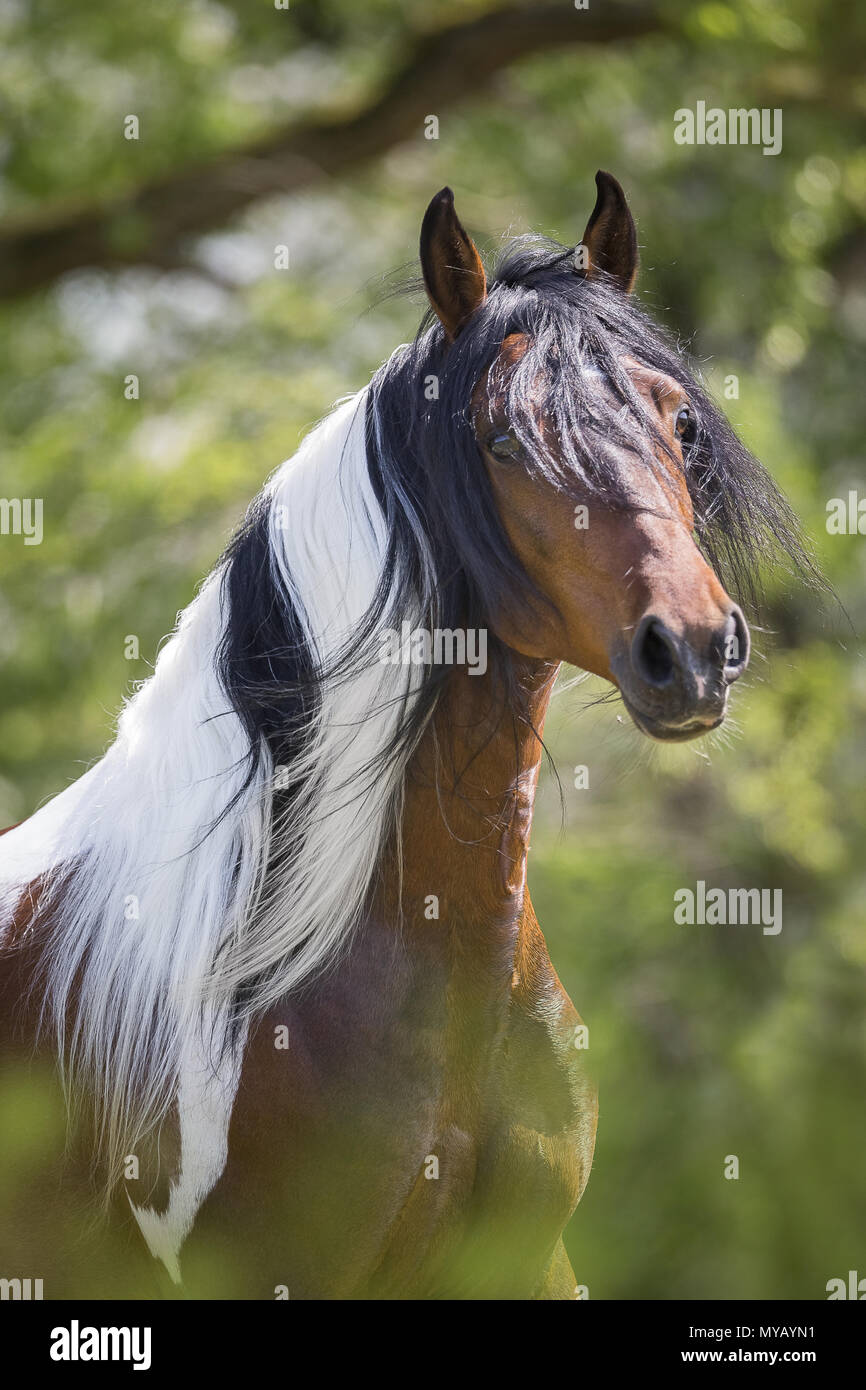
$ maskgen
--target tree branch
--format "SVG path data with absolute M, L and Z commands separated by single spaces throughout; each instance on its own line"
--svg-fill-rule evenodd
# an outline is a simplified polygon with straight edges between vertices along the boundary
M 498 71 L 523 58 L 558 45 L 606 44 L 662 32 L 666 26 L 654 7 L 599 5 L 599 10 L 577 10 L 566 0 L 554 4 L 502 8 L 417 39 L 412 54 L 372 104 L 346 120 L 289 125 L 254 143 L 149 182 L 126 197 L 73 213 L 54 211 L 29 224 L 0 226 L 0 298 L 11 298 L 33 292 L 68 271 L 90 265 L 113 267 L 142 263 L 167 268 L 188 263 L 184 242 L 219 226 L 260 198 L 297 190 L 324 176 L 336 176 L 380 155 L 398 143 L 420 132 L 423 119 L 477 93 Z

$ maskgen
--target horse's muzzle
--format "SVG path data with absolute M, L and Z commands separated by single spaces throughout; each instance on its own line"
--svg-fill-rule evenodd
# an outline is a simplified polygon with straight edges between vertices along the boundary
M 704 635 L 688 637 L 678 634 L 656 614 L 646 614 L 637 626 L 631 645 L 610 662 L 626 706 L 637 727 L 647 735 L 662 741 L 683 741 L 697 737 L 719 726 L 725 718 L 729 688 L 747 667 L 750 646 L 748 629 L 740 609 L 733 605 L 721 624 Z

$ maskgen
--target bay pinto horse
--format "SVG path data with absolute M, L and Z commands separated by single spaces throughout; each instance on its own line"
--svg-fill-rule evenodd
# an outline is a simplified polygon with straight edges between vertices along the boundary
M 719 576 L 747 599 L 758 562 L 773 545 L 799 555 L 796 521 L 761 467 L 743 448 L 673 347 L 630 298 L 638 265 L 636 230 L 619 183 L 600 171 L 596 204 L 579 247 L 524 236 L 509 246 L 490 280 L 445 188 L 423 217 L 420 260 L 431 308 L 414 342 L 398 349 L 363 392 L 338 406 L 274 475 L 121 716 L 114 744 L 84 776 L 0 841 L 4 934 L 0 1105 L 19 1116 L 30 1161 L 5 1179 L 0 1275 L 43 1277 L 45 1297 L 191 1296 L 323 1299 L 574 1299 L 577 1285 L 561 1236 L 590 1176 L 597 1102 L 574 1039 L 580 1021 L 554 970 L 526 888 L 526 859 L 546 708 L 563 661 L 612 681 L 638 729 L 657 740 L 689 740 L 719 726 L 749 653 L 746 622 Z M 55 1111 L 71 1100 L 69 1144 Z M 44 1079 L 60 1057 L 64 1091 Z M 105 1218 L 91 1215 L 94 1191 L 105 1193 Z M 21 1099 L 40 1080 L 37 1110 Z

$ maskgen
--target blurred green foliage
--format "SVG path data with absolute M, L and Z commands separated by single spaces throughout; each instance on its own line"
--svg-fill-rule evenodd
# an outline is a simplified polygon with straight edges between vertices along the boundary
M 844 608 L 773 577 L 753 665 L 734 702 L 735 729 L 709 744 L 665 751 L 648 746 L 591 684 L 556 697 L 548 737 L 564 781 L 564 823 L 552 777 L 541 788 L 529 882 L 555 965 L 590 1027 L 592 1068 L 602 1090 L 596 1169 L 566 1238 L 578 1276 L 594 1298 L 823 1297 L 827 1279 L 864 1266 L 866 860 L 863 627 L 865 538 L 826 535 L 826 501 L 861 488 L 866 325 L 866 161 L 861 16 L 842 0 L 746 0 L 646 6 L 665 19 L 664 32 L 621 46 L 570 47 L 511 65 L 485 90 L 441 112 L 438 142 L 418 134 L 347 178 L 262 204 L 196 244 L 188 270 L 83 270 L 0 310 L 2 495 L 44 498 L 43 545 L 0 537 L 0 824 L 23 818 L 100 754 L 122 695 L 149 671 L 158 644 L 266 477 L 335 398 L 359 387 L 419 319 L 421 302 L 377 298 L 385 271 L 414 261 L 420 217 L 432 192 L 450 182 L 462 217 L 488 251 L 509 231 L 535 229 L 576 242 L 594 200 L 593 171 L 609 167 L 626 187 L 640 229 L 643 300 L 691 349 L 716 391 L 734 373 L 740 397 L 723 401 L 732 420 L 787 492 L 812 535 Z M 100 0 L 0 7 L 2 58 L 0 213 L 11 220 L 57 204 L 89 203 L 247 140 L 296 115 L 351 108 L 388 73 L 408 29 L 435 27 L 496 6 L 426 0 L 298 1 L 286 12 L 225 2 L 113 7 Z M 753 927 L 674 926 L 673 892 L 701 878 L 711 884 L 783 888 L 784 930 L 774 938 Z M 696 104 L 782 109 L 783 151 L 674 144 L 673 111 Z M 141 140 L 121 138 L 127 113 L 140 115 Z M 290 246 L 291 269 L 274 270 L 275 244 Z M 575 765 L 590 765 L 589 789 L 572 788 Z M 722 1176 L 727 1154 L 740 1157 L 739 1181 Z M 124 399 L 127 374 L 139 376 L 140 400 Z M 140 661 L 125 658 L 127 636 L 139 638 Z M 8 1129 L 4 1151 L 26 1160 Z

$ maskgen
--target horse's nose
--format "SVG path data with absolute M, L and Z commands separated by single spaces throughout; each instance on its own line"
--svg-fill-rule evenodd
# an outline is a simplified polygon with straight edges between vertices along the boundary
M 646 685 L 660 690 L 672 684 L 680 664 L 679 642 L 675 636 L 659 618 L 651 615 L 644 618 L 638 626 L 632 643 L 631 658 L 633 670 Z
M 744 671 L 748 663 L 750 648 L 749 630 L 739 606 L 734 606 L 727 619 L 724 630 L 721 655 L 722 659 L 722 673 L 725 683 L 729 685 L 736 681 Z
M 629 655 L 631 672 L 623 687 L 633 712 L 644 716 L 643 722 L 670 731 L 707 728 L 719 722 L 724 715 L 728 687 L 745 671 L 749 654 L 749 633 L 741 611 L 733 605 L 718 625 L 697 635 L 693 628 L 688 636 L 676 633 L 659 615 L 648 614 L 640 622 L 634 635 Z
M 645 616 L 637 628 L 632 644 L 631 659 L 634 672 L 645 685 L 656 690 L 692 684 L 728 686 L 738 679 L 747 666 L 749 654 L 749 632 L 740 608 L 734 606 L 721 627 L 711 633 L 708 641 L 701 644 L 702 649 L 676 634 L 659 618 L 653 615 Z

